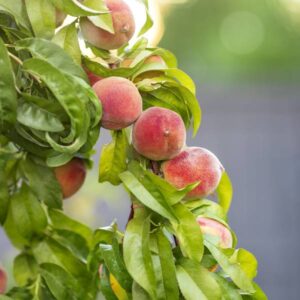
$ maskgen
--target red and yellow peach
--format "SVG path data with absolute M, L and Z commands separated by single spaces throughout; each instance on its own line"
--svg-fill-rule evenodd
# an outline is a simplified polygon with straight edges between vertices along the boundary
M 58 167 L 54 168 L 54 172 L 57 179 L 60 185 L 64 199 L 72 196 L 73 195 L 80 189 L 84 182 L 86 175 L 86 168 L 85 164 L 83 160 L 79 158 L 74 158 L 66 164 Z
M 147 158 L 156 161 L 169 159 L 177 155 L 181 150 L 185 143 L 186 135 L 185 127 L 182 119 L 179 114 L 171 110 L 159 107 L 151 107 L 142 113 L 140 117 L 134 125 L 132 139 L 133 137 L 133 145 L 136 151 Z
M 93 24 L 87 17 L 81 18 L 80 25 L 81 31 L 83 36 L 85 40 L 96 47 L 108 50 L 117 49 L 121 47 L 127 43 L 132 37 L 135 31 L 135 24 L 134 17 L 128 5 L 122 0 L 106 0 L 105 2 L 107 6 L 111 13 L 114 31 L 114 34 L 107 31 Z
M 218 158 L 213 153 L 206 149 L 198 147 L 190 147 L 183 150 L 182 152 L 172 159 L 163 163 L 162 168 L 165 180 L 179 189 L 183 188 L 192 183 L 200 182 L 198 186 L 188 193 L 187 198 L 201 198 L 212 194 L 216 189 L 221 179 L 224 169 Z
M 93 87 L 94 90 L 102 104 L 103 110 L 103 114 L 101 124 L 104 128 L 113 130 L 117 130 L 128 127 L 130 125 L 135 122 L 142 112 L 142 98 L 138 90 L 134 84 L 127 79 L 119 77 L 111 77 L 100 80 Z

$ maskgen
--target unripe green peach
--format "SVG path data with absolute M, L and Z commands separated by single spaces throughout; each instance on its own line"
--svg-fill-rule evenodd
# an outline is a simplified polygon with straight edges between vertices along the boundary
M 233 244 L 233 239 L 232 235 L 230 231 L 226 226 L 219 222 L 213 219 L 199 216 L 198 218 L 197 216 L 197 221 L 200 226 L 203 235 L 205 235 L 210 236 L 216 245 L 217 246 L 224 249 L 228 248 L 232 248 Z
M 63 195 L 64 199 L 72 196 L 73 195 L 80 189 L 84 182 L 86 175 L 86 167 L 83 160 L 79 158 L 74 158 L 66 164 L 58 167 L 54 168 L 55 175 L 60 185 Z
M 7 286 L 7 276 L 5 271 L 0 267 L 0 294 L 4 294 L 6 290 Z
M 134 17 L 128 5 L 122 0 L 106 0 L 105 2 L 107 6 L 111 13 L 113 24 L 114 32 L 116 33 L 113 34 L 94 25 L 87 17 L 81 18 L 80 25 L 82 34 L 85 40 L 96 47 L 108 50 L 117 49 L 121 47 L 127 43 L 132 37 L 135 31 L 135 24 Z
M 140 117 L 134 125 L 132 139 L 133 137 L 133 145 L 137 152 L 149 159 L 157 161 L 169 159 L 177 155 L 181 150 L 185 143 L 186 135 L 185 127 L 182 119 L 179 114 L 169 109 L 158 107 L 151 107 L 142 113 Z
M 117 130 L 128 127 L 130 125 L 135 122 L 142 112 L 142 98 L 138 90 L 134 84 L 127 79 L 119 77 L 111 77 L 100 80 L 93 87 L 94 90 L 102 104 L 103 110 L 103 114 L 101 124 L 104 128 L 113 130 Z
M 201 198 L 212 194 L 216 189 L 220 181 L 224 169 L 218 158 L 213 153 L 206 149 L 198 147 L 190 147 L 183 150 L 179 155 L 168 161 L 163 163 L 162 168 L 166 181 L 167 181 L 174 186 L 179 189 L 183 188 L 190 184 L 200 181 L 200 184 L 190 192 L 188 193 L 187 198 Z

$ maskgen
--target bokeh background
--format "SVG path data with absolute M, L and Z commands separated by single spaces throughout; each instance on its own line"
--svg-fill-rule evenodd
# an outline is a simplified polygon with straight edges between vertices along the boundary
M 198 98 L 203 111 L 203 119 L 199 134 L 195 139 L 189 138 L 189 145 L 197 145 L 205 147 L 217 154 L 232 178 L 234 189 L 234 200 L 230 215 L 230 223 L 239 240 L 239 246 L 247 248 L 255 254 L 259 262 L 259 273 L 257 280 L 271 300 L 299 300 L 298 270 L 300 266 L 299 250 L 300 242 L 299 230 L 300 204 L 298 195 L 300 172 L 300 0 L 190 0 L 151 0 L 152 10 L 156 25 L 149 37 L 154 45 L 159 41 L 161 46 L 170 50 L 178 57 L 180 67 L 193 77 L 198 87 Z M 110 141 L 109 133 L 103 130 L 97 149 L 94 169 L 89 175 L 81 192 L 71 199 L 65 202 L 65 208 L 69 214 L 94 227 L 107 225 L 116 219 L 121 229 L 125 227 L 129 210 L 129 201 L 123 189 L 97 183 L 97 163 L 101 145 Z M 13 257 L 16 253 L 0 229 L 0 261 L 10 271 Z M 134 8 L 138 8 L 138 4 L 134 0 L 129 1 Z

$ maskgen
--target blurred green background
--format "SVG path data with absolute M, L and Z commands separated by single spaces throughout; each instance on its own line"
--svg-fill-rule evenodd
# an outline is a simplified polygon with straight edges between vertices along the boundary
M 254 82 L 262 83 L 275 81 L 298 82 L 300 74 L 300 0 L 221 0 L 192 0 L 173 9 L 166 19 L 166 30 L 161 45 L 172 50 L 178 57 L 180 66 L 203 83 L 210 81 L 224 83 L 234 83 L 241 82 L 245 83 Z
M 272 300 L 298 300 L 298 270 L 300 265 L 298 251 L 300 244 L 298 229 L 300 203 L 297 193 L 300 176 L 300 143 L 299 139 L 300 121 L 300 0 L 208 0 L 174 1 L 163 0 L 155 2 L 160 6 L 165 23 L 165 33 L 159 45 L 174 52 L 178 59 L 180 67 L 193 77 L 198 87 L 198 96 L 203 112 L 202 126 L 196 139 L 189 138 L 188 144 L 206 147 L 216 153 L 232 178 L 235 190 L 233 205 L 230 214 L 230 224 L 239 237 L 239 246 L 247 248 L 257 256 L 259 263 L 259 275 L 257 280 Z M 95 165 L 80 193 L 65 202 L 65 209 L 72 216 L 94 227 L 109 225 L 115 218 L 121 229 L 125 227 L 130 209 L 128 197 L 122 188 L 97 183 L 97 164 L 101 146 L 110 141 L 109 132 L 102 130 L 95 157 Z M 16 254 L 0 229 L 0 259 L 7 269 L 11 270 L 13 256 Z

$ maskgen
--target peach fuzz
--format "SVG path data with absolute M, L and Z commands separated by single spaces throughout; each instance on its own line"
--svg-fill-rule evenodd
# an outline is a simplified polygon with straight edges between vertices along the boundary
M 204 235 L 215 237 L 218 239 L 217 246 L 224 249 L 233 247 L 233 239 L 232 235 L 230 231 L 226 226 L 219 222 L 213 219 L 199 216 L 198 218 L 197 216 L 197 221 L 200 226 L 201 230 Z
M 94 84 L 93 88 L 95 92 L 102 104 L 103 112 L 101 123 L 102 127 L 113 130 L 117 130 L 128 127 L 130 125 L 135 122 L 142 112 L 143 107 L 143 103 L 142 98 L 138 90 L 134 84 L 130 80 L 120 77 L 110 77 L 101 80 Z
M 166 180 L 167 181 L 174 186 L 179 189 L 183 188 L 190 184 L 200 181 L 198 186 L 188 193 L 187 198 L 201 198 L 212 194 L 216 189 L 221 179 L 224 169 L 218 158 L 213 153 L 206 149 L 198 147 L 188 147 L 175 157 L 173 159 L 163 163 L 162 168 L 163 173 Z
M 4 294 L 6 290 L 7 286 L 7 276 L 5 271 L 0 267 L 0 294 Z
M 165 108 L 157 107 L 151 107 L 142 113 L 142 114 L 133 127 L 133 132 L 132 136 L 133 140 L 133 145 L 137 152 L 149 159 L 157 161 L 169 159 L 177 155 L 181 150 L 185 143 L 186 135 L 185 127 L 182 119 L 180 115 L 173 111 Z
M 127 79 L 119 77 L 109 77 L 97 82 L 93 87 L 95 92 L 102 104 L 103 110 L 103 115 L 101 123 L 102 127 L 113 130 L 118 130 L 127 127 L 133 123 L 139 117 L 142 112 L 142 98 L 138 90 L 134 84 Z
M 58 167 L 54 168 L 54 172 L 57 179 L 60 185 L 63 195 L 64 199 L 72 196 L 73 195 L 80 189 L 84 182 L 86 175 L 86 167 L 83 160 L 79 158 L 74 158 L 66 164 Z
M 89 19 L 85 17 L 80 19 L 80 26 L 82 34 L 85 40 L 96 47 L 108 50 L 118 49 L 127 43 L 132 37 L 135 31 L 135 24 L 134 17 L 128 5 L 122 0 L 106 0 L 105 2 L 107 6 L 111 13 L 113 24 L 114 32 L 116 33 L 113 34 L 103 29 L 98 27 L 92 23 Z

